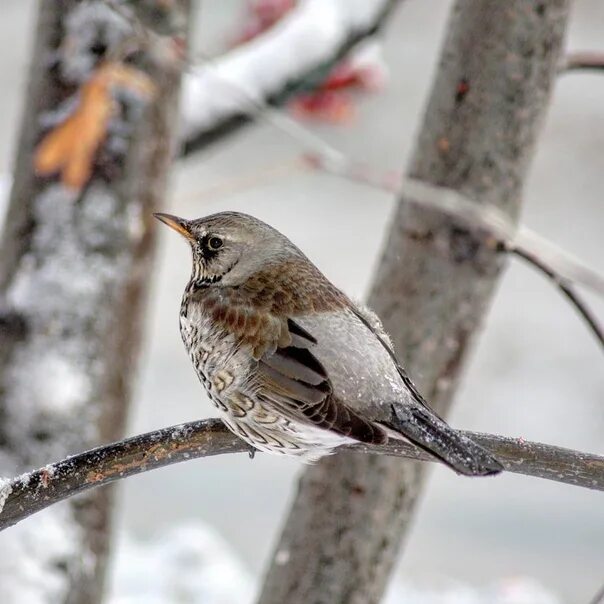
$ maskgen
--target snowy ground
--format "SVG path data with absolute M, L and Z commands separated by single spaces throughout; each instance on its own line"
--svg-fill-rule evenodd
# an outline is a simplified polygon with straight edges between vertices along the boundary
M 153 540 L 141 543 L 127 536 L 120 538 L 117 554 L 113 565 L 114 573 L 108 604 L 244 604 L 252 601 L 255 586 L 252 576 L 243 566 L 226 543 L 211 528 L 198 523 L 190 523 L 173 527 L 161 534 L 155 535 Z
M 171 528 L 147 543 L 136 542 L 130 537 L 122 537 L 114 564 L 114 574 L 108 604 L 253 604 L 257 583 L 236 557 L 229 546 L 210 528 L 199 523 L 191 523 Z M 532 579 L 520 576 L 506 578 L 479 587 L 441 578 L 429 586 L 402 583 L 391 590 L 384 604 L 563 604 L 559 598 Z
M 602 494 L 517 476 L 506 476 L 490 481 L 467 481 L 439 468 L 434 470 L 390 590 L 388 604 L 586 604 L 604 581 L 604 507 Z M 207 604 L 243 603 L 249 598 L 275 541 L 300 467 L 294 462 L 260 455 L 253 461 L 242 455 L 195 461 L 130 479 L 123 485 L 118 527 L 121 545 L 116 562 L 112 604 L 193 603 L 203 588 Z M 599 351 L 577 317 L 543 279 L 516 263 L 505 277 L 460 393 L 451 422 L 458 426 L 529 438 L 604 454 L 604 378 Z M 380 238 L 393 206 L 389 196 L 322 174 L 294 173 L 229 195 L 200 198 L 200 191 L 245 172 L 264 169 L 298 157 L 301 150 L 281 133 L 263 125 L 247 131 L 178 168 L 169 208 L 189 218 L 224 209 L 244 210 L 268 221 L 292 237 L 333 280 L 356 298 L 365 294 L 381 243 Z M 602 124 L 604 77 L 592 75 L 561 77 L 528 183 L 523 217 L 526 223 L 604 271 L 602 186 L 604 135 Z M 410 153 L 450 2 L 408 0 L 391 25 L 385 55 L 392 75 L 388 90 L 362 103 L 357 122 L 349 128 L 316 127 L 316 132 L 350 155 L 386 169 L 403 167 Z M 177 318 L 181 292 L 189 271 L 189 258 L 184 244 L 164 233 L 148 328 L 147 352 L 130 432 L 134 433 L 213 414 L 190 367 L 178 335 Z M 3 0 L 3 18 L 0 22 L 0 77 L 0 173 L 10 170 L 12 139 L 20 102 L 33 0 Z M 602 48 L 604 5 L 600 0 L 577 0 L 568 45 L 574 49 Z M 204 45 L 214 55 L 237 0 L 203 4 L 200 20 Z M 159 572 L 162 563 L 188 572 Z

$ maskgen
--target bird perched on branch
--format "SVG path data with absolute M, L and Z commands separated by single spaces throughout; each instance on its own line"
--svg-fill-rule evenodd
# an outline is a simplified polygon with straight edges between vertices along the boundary
M 192 275 L 183 296 L 180 314 L 181 334 L 198 376 L 229 429 L 260 451 L 298 456 L 310 462 L 334 451 L 337 447 L 355 442 L 379 445 L 395 438 L 410 441 L 459 473 L 478 476 L 498 473 L 503 467 L 488 452 L 445 423 L 429 407 L 394 356 L 393 348 L 376 315 L 357 305 L 331 283 L 289 239 L 262 221 L 241 213 L 226 212 L 191 221 L 166 214 L 154 214 L 161 221 L 185 237 L 191 246 L 193 257 Z

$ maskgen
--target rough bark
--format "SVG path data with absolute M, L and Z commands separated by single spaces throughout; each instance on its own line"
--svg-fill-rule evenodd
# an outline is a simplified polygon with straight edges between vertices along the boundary
M 250 452 L 250 446 L 229 430 L 220 419 L 209 419 L 173 426 L 133 437 L 72 456 L 10 480 L 0 480 L 0 531 L 5 529 L 58 502 L 82 492 L 110 484 L 133 475 L 187 460 L 230 453 Z M 551 480 L 585 488 L 604 491 L 604 457 L 596 455 L 518 439 L 466 431 L 467 436 L 493 453 L 499 460 L 506 471 Z M 370 446 L 360 443 L 349 445 L 348 448 L 368 454 L 385 455 L 434 462 L 438 460 L 410 444 L 394 440 L 382 446 Z
M 455 4 L 417 145 L 408 171 L 411 177 L 461 192 L 478 203 L 498 207 L 514 219 L 518 216 L 523 183 L 555 78 L 569 7 L 567 0 L 546 2 L 458 0 Z M 298 603 L 317 604 L 369 604 L 379 602 L 403 537 L 406 533 L 424 477 L 423 465 L 379 456 L 344 454 L 328 458 L 305 472 L 258 602 L 265 604 Z M 369 300 L 393 338 L 399 356 L 428 400 L 440 414 L 446 414 L 466 357 L 490 303 L 503 264 L 486 237 L 436 210 L 406 204 L 404 194 L 393 219 Z
M 174 145 L 173 135 L 180 73 L 178 56 L 167 45 L 133 40 L 129 23 L 103 3 L 72 0 L 46 0 L 41 3 L 11 200 L 5 224 L 0 262 L 0 474 L 12 474 L 122 436 L 138 352 L 154 242 L 154 228 L 150 216 L 162 198 Z M 6 532 L 0 546 L 0 580 L 5 602 L 64 602 L 90 604 L 101 600 L 105 566 L 110 542 L 111 491 L 101 490 L 48 510 L 22 532 Z M 150 103 L 131 92 L 114 98 L 119 106 L 110 121 L 110 132 L 96 155 L 92 177 L 80 192 L 63 184 L 58 176 L 41 178 L 34 174 L 34 153 L 39 142 L 52 125 L 62 122 L 78 102 L 77 91 L 104 59 L 118 60 L 127 45 L 130 51 L 139 44 L 129 63 L 149 76 L 157 89 Z M 176 12 L 186 15 L 189 0 L 180 0 L 156 11 L 156 19 L 168 21 Z

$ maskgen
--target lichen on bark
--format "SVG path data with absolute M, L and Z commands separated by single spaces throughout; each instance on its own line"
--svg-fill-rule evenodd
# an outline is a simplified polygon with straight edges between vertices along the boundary
M 177 53 L 170 54 L 168 44 L 161 51 L 132 37 L 131 25 L 102 1 L 48 0 L 40 4 L 35 45 L 11 197 L 4 226 L 0 264 L 0 452 L 0 474 L 13 474 L 122 436 L 139 344 L 154 239 L 150 213 L 159 206 L 174 145 L 174 130 L 181 65 Z M 0 548 L 15 554 L 0 558 L 0 582 L 11 585 L 13 601 L 26 601 L 33 584 L 41 583 L 34 602 L 99 603 L 109 542 L 111 493 L 104 490 L 49 509 L 28 527 L 7 531 L 0 540 Z M 91 159 L 90 174 L 80 188 L 66 181 L 61 175 L 35 174 L 34 155 L 42 138 L 76 111 L 82 87 L 107 60 L 119 61 L 134 47 L 129 63 L 148 75 L 157 90 L 152 99 L 113 89 L 110 118 Z M 171 3 L 171 11 L 187 14 L 190 6 L 187 0 Z M 65 547 L 47 547 L 47 533 L 63 538 Z

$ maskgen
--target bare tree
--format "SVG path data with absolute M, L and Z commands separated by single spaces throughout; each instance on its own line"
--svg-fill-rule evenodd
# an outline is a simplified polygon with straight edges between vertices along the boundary
M 554 81 L 570 6 L 566 0 L 528 4 L 520 0 L 503 3 L 458 0 L 454 7 L 423 124 L 409 170 L 411 177 L 461 192 L 480 203 L 502 208 L 512 219 L 518 216 L 523 184 Z M 366 604 L 379 602 L 420 492 L 425 475 L 420 464 L 351 453 L 328 458 L 304 473 L 259 600 L 263 604 L 294 602 Z M 467 353 L 491 299 L 502 265 L 502 259 L 479 231 L 474 232 L 437 212 L 407 204 L 403 194 L 389 232 L 369 300 L 391 334 L 399 356 L 416 380 L 424 394 L 439 413 L 446 414 Z
M 129 24 L 101 1 L 49 0 L 40 3 L 35 46 L 11 198 L 2 243 L 0 282 L 2 316 L 0 336 L 0 472 L 14 474 L 58 456 L 122 437 L 128 407 L 149 280 L 154 238 L 150 215 L 162 198 L 173 146 L 181 58 L 170 37 L 150 46 L 132 39 Z M 6 533 L 0 546 L 0 580 L 6 601 L 23 602 L 35 591 L 36 601 L 93 603 L 100 601 L 110 534 L 112 491 L 102 490 L 49 510 L 20 531 Z M 155 17 L 171 35 L 181 34 L 189 8 L 188 0 L 156 5 Z

